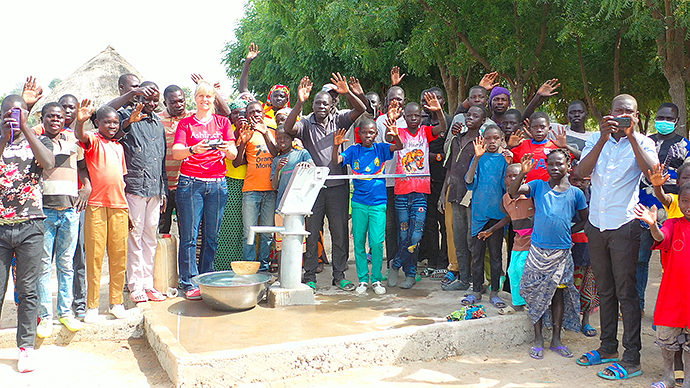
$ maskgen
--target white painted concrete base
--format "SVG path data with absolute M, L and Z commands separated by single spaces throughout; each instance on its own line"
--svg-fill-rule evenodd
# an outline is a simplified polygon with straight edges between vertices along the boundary
M 311 305 L 315 304 L 314 290 L 309 286 L 300 283 L 297 289 L 286 289 L 274 285 L 269 288 L 267 298 L 268 306 L 272 308 L 283 306 L 304 305 Z

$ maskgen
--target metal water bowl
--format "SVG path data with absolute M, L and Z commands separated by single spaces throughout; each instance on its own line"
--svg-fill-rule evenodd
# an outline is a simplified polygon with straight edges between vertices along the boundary
M 213 309 L 225 311 L 233 311 L 251 309 L 264 297 L 267 287 L 268 282 L 272 279 L 272 275 L 264 273 L 259 273 L 251 275 L 239 275 L 232 271 L 218 271 L 203 274 L 196 276 L 193 280 L 199 285 L 203 301 Z

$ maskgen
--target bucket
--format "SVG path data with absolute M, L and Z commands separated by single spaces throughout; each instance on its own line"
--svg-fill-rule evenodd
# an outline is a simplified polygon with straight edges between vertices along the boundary
M 159 234 L 157 240 L 157 248 L 155 257 L 153 274 L 154 282 L 154 288 L 162 292 L 171 288 L 176 288 L 178 285 L 178 267 L 177 269 L 178 240 L 176 236 L 168 234 Z

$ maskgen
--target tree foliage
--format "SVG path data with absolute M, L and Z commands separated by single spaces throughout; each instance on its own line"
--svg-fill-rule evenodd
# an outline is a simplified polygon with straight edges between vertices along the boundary
M 494 1 L 458 0 L 287 0 L 279 2 L 267 0 L 249 0 L 236 34 L 236 40 L 227 45 L 224 60 L 229 76 L 238 80 L 249 43 L 257 42 L 262 54 L 252 64 L 249 85 L 262 99 L 274 83 L 284 83 L 294 89 L 303 75 L 309 75 L 317 87 L 328 82 L 332 71 L 358 77 L 366 91 L 375 91 L 382 95 L 390 85 L 390 69 L 397 64 L 408 74 L 402 84 L 410 100 L 417 100 L 421 90 L 431 86 L 443 86 L 447 92 L 450 112 L 466 97 L 469 87 L 478 83 L 484 73 L 497 70 L 502 77 L 502 84 L 511 89 L 517 108 L 522 109 L 544 80 L 558 78 L 562 85 L 558 95 L 549 100 L 544 108 L 563 121 L 568 102 L 578 98 L 585 101 L 596 118 L 608 112 L 610 101 L 617 93 L 629 93 L 636 97 L 646 123 L 650 120 L 661 102 L 672 100 L 681 107 L 683 125 L 686 115 L 685 91 L 690 80 L 690 43 L 687 32 L 690 21 L 690 4 L 684 1 L 664 0 L 498 0 Z

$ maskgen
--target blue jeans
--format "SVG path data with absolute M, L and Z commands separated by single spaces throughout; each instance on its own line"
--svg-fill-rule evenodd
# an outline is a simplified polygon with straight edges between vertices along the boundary
M 247 238 L 249 234 L 251 226 L 274 226 L 275 222 L 276 201 L 277 195 L 275 191 L 248 191 L 243 193 L 242 200 L 242 213 L 244 229 L 243 248 L 243 260 L 248 261 L 257 261 L 256 245 L 251 245 L 247 244 Z M 258 260 L 261 262 L 260 271 L 267 271 L 269 267 L 270 252 L 273 238 L 271 233 L 263 233 L 258 236 L 259 245 Z
M 427 194 L 413 192 L 408 194 L 400 195 L 395 195 L 395 206 L 398 222 L 398 240 L 399 250 L 391 265 L 392 269 L 396 270 L 402 267 L 406 277 L 416 277 L 416 265 L 414 253 L 418 247 L 423 235 L 427 210 Z
M 63 210 L 58 210 L 50 208 L 44 208 L 45 220 L 44 250 L 41 261 L 41 272 L 38 283 L 39 308 L 38 315 L 43 319 L 53 319 L 52 294 L 50 288 L 50 281 L 53 259 L 55 260 L 57 271 L 58 290 L 57 305 L 58 317 L 72 316 L 71 306 L 73 299 L 73 259 L 77 244 L 79 232 L 79 214 L 74 207 Z
M 644 311 L 645 297 L 645 293 L 648 280 L 649 264 L 651 258 L 652 252 L 651 248 L 654 243 L 654 240 L 649 229 L 641 227 L 640 242 L 640 247 L 638 256 L 637 271 L 637 290 L 639 298 L 640 308 Z
M 178 184 L 176 195 L 180 240 L 179 245 L 178 264 L 180 277 L 179 282 L 180 288 L 185 292 L 198 287 L 192 283 L 192 278 L 200 273 L 212 272 L 218 243 L 218 235 L 228 195 L 225 177 L 215 181 L 208 181 L 181 175 Z M 203 225 L 201 254 L 197 265 L 196 255 L 197 241 L 200 223 Z

